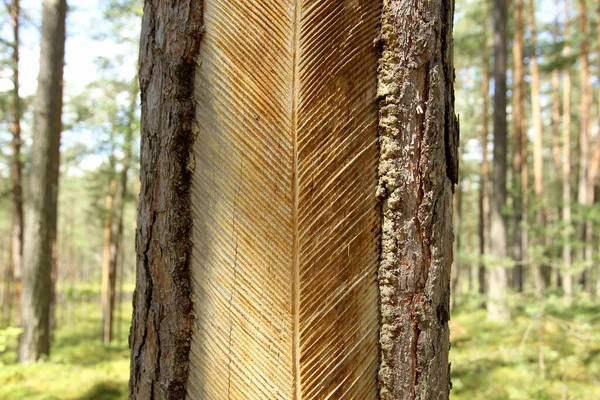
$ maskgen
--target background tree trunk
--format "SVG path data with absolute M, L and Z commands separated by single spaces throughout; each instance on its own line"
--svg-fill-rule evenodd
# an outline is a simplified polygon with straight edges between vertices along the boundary
M 489 296 L 487 305 L 488 319 L 498 321 L 508 321 L 510 317 L 506 302 L 507 276 L 505 264 L 507 255 L 507 237 L 506 218 L 504 214 L 504 209 L 506 201 L 507 146 L 506 101 L 506 45 L 507 35 L 506 31 L 507 13 L 506 0 L 494 0 L 493 7 L 494 53 L 494 155 L 493 188 L 491 202 L 491 253 L 494 258 L 495 265 L 491 270 L 489 281 Z
M 127 119 L 128 123 L 125 132 L 123 151 L 122 168 L 120 172 L 114 199 L 114 214 L 111 220 L 110 234 L 109 261 L 107 288 L 107 296 L 103 316 L 103 340 L 105 344 L 109 344 L 112 340 L 113 336 L 113 325 L 114 317 L 118 260 L 123 233 L 123 217 L 127 187 L 128 176 L 131 160 L 131 153 L 133 142 L 134 124 L 138 89 L 137 83 L 132 85 L 130 104 L 127 114 Z
M 111 257 L 110 248 L 112 241 L 112 229 L 114 214 L 114 209 L 115 193 L 117 189 L 116 172 L 116 161 L 115 157 L 116 145 L 115 141 L 116 115 L 111 117 L 110 149 L 108 177 L 108 191 L 105 198 L 105 210 L 103 236 L 102 266 L 101 271 L 101 310 L 103 314 L 103 319 L 106 319 L 105 311 L 107 310 L 109 283 L 110 257 Z M 105 338 L 104 329 L 103 329 L 103 342 Z
M 571 204 L 571 97 L 571 86 L 570 71 L 568 68 L 563 71 L 563 152 L 564 160 L 562 166 L 562 180 L 563 210 L 562 219 L 564 227 L 563 235 L 564 239 L 564 243 L 562 255 L 564 264 L 563 277 L 563 287 L 567 303 L 571 302 L 573 294 L 572 250 L 571 239 L 572 239 L 571 230 L 572 225 Z M 563 37 L 569 37 L 569 22 L 570 0 L 564 0 L 564 4 L 565 20 Z M 565 57 L 570 56 L 570 47 L 567 41 L 564 50 Z
M 581 90 L 580 113 L 579 154 L 579 159 L 578 202 L 580 206 L 578 237 L 581 243 L 577 251 L 578 257 L 577 261 L 584 267 L 584 271 L 581 275 L 582 282 L 585 286 L 589 280 L 589 270 L 588 263 L 591 250 L 591 239 L 587 236 L 591 234 L 591 227 L 586 218 L 587 206 L 591 204 L 589 200 L 590 192 L 588 188 L 589 183 L 588 179 L 590 155 L 589 157 L 590 143 L 590 121 L 591 95 L 589 75 L 589 62 L 588 57 L 589 49 L 588 34 L 587 9 L 585 0 L 578 0 L 579 12 L 579 26 L 582 39 L 580 53 L 580 84 Z
M 482 113 L 483 117 L 483 126 L 481 143 L 482 149 L 482 158 L 481 179 L 479 205 L 479 229 L 480 245 L 479 252 L 481 260 L 478 270 L 478 287 L 480 295 L 486 293 L 486 268 L 485 257 L 490 255 L 490 243 L 489 239 L 490 223 L 489 175 L 488 147 L 489 129 L 489 88 L 490 84 L 489 71 L 488 30 L 488 18 L 484 17 L 483 29 L 484 35 L 483 64 L 482 89 L 483 107 Z M 486 16 L 489 11 L 486 2 L 483 2 L 483 12 Z
M 530 58 L 531 78 L 531 94 L 532 116 L 534 135 L 533 151 L 534 189 L 536 201 L 536 223 L 538 227 L 543 227 L 545 218 L 544 214 L 543 195 L 543 157 L 542 153 L 543 145 L 543 131 L 540 98 L 540 76 L 536 53 L 537 49 L 536 42 L 537 38 L 536 29 L 536 22 L 535 5 L 533 0 L 529 0 L 529 5 L 528 22 L 530 33 L 530 43 L 532 54 Z M 541 261 L 533 258 L 533 273 L 536 296 L 539 300 L 543 298 L 544 282 L 542 272 Z M 538 242 L 536 245 L 544 246 L 545 242 L 543 238 L 543 234 L 539 233 L 537 238 Z
M 558 67 L 554 67 L 551 74 L 552 96 L 552 151 L 553 171 L 554 177 L 552 181 L 553 187 L 552 186 L 553 193 L 560 193 L 562 189 L 561 183 L 562 169 L 562 163 L 560 143 L 561 128 L 560 123 L 561 118 L 560 89 L 560 72 Z M 560 18 L 563 13 L 561 9 L 561 0 L 555 0 L 555 11 L 556 13 L 553 32 L 553 40 L 558 43 L 560 39 Z M 557 289 L 560 285 L 561 271 L 555 264 L 552 268 L 552 287 Z M 559 203 L 556 208 L 556 213 L 553 219 L 556 224 L 560 224 L 562 216 L 562 205 Z M 560 257 L 562 246 L 554 246 L 548 243 L 553 256 Z M 549 242 L 553 239 L 549 234 L 546 239 Z
M 513 44 L 513 77 L 512 117 L 513 137 L 512 177 L 513 209 L 512 257 L 515 264 L 512 275 L 512 284 L 514 289 L 520 292 L 523 290 L 523 233 L 521 227 L 521 223 L 523 215 L 522 194 L 522 183 L 523 163 L 522 159 L 523 151 L 522 147 L 524 135 L 526 131 L 525 102 L 524 59 L 524 5 L 523 0 L 514 0 L 514 12 L 515 28 Z
M 58 178 L 58 149 L 60 141 L 62 101 L 62 83 L 64 59 L 66 0 L 44 0 L 43 5 L 40 54 L 40 68 L 34 114 L 34 129 L 29 190 L 25 227 L 27 240 L 24 247 L 22 317 L 24 330 L 19 343 L 19 361 L 35 361 L 43 354 L 48 355 L 50 350 L 50 328 L 49 324 L 52 256 L 52 244 L 56 226 L 56 217 Z
M 141 398 L 240 398 L 290 399 L 311 398 L 376 398 L 379 389 L 381 399 L 449 398 L 448 332 L 450 271 L 452 259 L 452 187 L 458 176 L 458 128 L 454 113 L 452 38 L 453 2 L 419 0 L 415 5 L 395 0 L 385 0 L 381 9 L 376 2 L 319 1 L 308 8 L 295 1 L 293 14 L 276 0 L 264 7 L 246 8 L 225 0 L 170 5 L 150 0 L 145 2 L 140 61 L 142 104 L 141 188 L 137 238 L 138 264 L 131 343 L 131 398 Z M 377 49 L 372 46 L 380 25 L 379 83 L 377 87 Z M 265 35 L 266 21 L 279 21 L 276 30 Z M 405 231 L 406 241 L 397 242 L 398 231 Z M 382 306 L 378 314 L 377 282 Z M 381 314 L 381 338 L 377 334 Z
M 20 8 L 19 0 L 13 0 L 10 8 L 11 22 L 13 29 L 14 42 L 13 43 L 13 93 L 12 106 L 13 120 L 11 129 L 13 138 L 12 143 L 12 153 L 11 170 L 13 197 L 13 214 L 11 242 L 11 257 L 13 273 L 13 277 L 15 285 L 15 325 L 20 327 L 21 323 L 22 262 L 23 248 L 23 202 L 22 193 L 21 130 L 20 124 L 21 116 L 21 101 L 19 93 L 19 52 L 20 40 L 19 36 Z

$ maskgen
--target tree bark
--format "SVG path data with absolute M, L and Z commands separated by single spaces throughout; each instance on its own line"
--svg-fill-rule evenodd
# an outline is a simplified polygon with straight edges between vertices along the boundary
M 52 243 L 56 226 L 56 216 L 58 180 L 58 149 L 60 141 L 62 102 L 62 85 L 64 58 L 66 0 L 43 0 L 43 6 L 40 53 L 40 70 L 38 78 L 38 91 L 35 102 L 34 117 L 34 127 L 30 177 L 25 229 L 27 240 L 24 245 L 22 308 L 23 333 L 20 338 L 18 355 L 20 362 L 35 361 L 43 355 L 48 355 L 50 350 L 50 329 L 49 325 L 52 253 Z
M 458 125 L 454 115 L 452 36 L 453 2 L 444 0 L 408 2 L 384 0 L 381 6 L 371 1 L 318 0 L 309 7 L 296 0 L 283 7 L 279 0 L 267 0 L 262 8 L 223 0 L 189 1 L 174 4 L 150 0 L 145 2 L 140 57 L 140 83 L 142 95 L 141 187 L 137 237 L 137 282 L 131 338 L 131 397 L 142 399 L 168 398 L 295 399 L 323 398 L 390 399 L 449 398 L 448 331 L 450 278 L 452 258 L 452 188 L 458 177 Z
M 130 399 L 185 399 L 193 321 L 190 275 L 191 231 L 190 171 L 188 165 L 194 137 L 194 73 L 202 30 L 202 3 L 197 0 L 181 1 L 169 3 L 157 0 L 147 0 L 144 4 L 140 50 L 140 78 L 142 116 L 141 127 L 141 184 L 136 237 L 137 267 L 133 317 L 130 336 L 131 359 L 130 378 Z
M 506 303 L 507 275 L 505 264 L 507 255 L 507 235 L 506 218 L 504 211 L 506 200 L 507 147 L 506 98 L 506 70 L 507 66 L 506 51 L 507 31 L 506 33 L 507 13 L 506 0 L 494 0 L 493 16 L 494 46 L 494 154 L 493 188 L 491 202 L 491 253 L 494 258 L 495 265 L 491 270 L 489 282 L 489 296 L 487 305 L 488 319 L 495 321 L 508 321 L 510 317 L 509 311 Z

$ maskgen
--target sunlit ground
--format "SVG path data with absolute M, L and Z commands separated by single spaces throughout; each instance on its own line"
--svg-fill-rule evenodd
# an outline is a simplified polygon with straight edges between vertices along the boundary
M 485 312 L 477 295 L 458 298 L 451 322 L 452 340 L 451 354 L 453 391 L 451 397 L 456 400 L 555 399 L 600 399 L 600 307 L 590 299 L 580 299 L 573 307 L 566 307 L 559 298 L 551 296 L 547 302 L 543 344 L 540 348 L 538 309 L 533 300 L 512 299 L 514 320 L 504 326 L 487 322 Z M 120 335 L 113 345 L 106 347 L 100 341 L 100 313 L 95 293 L 92 301 L 74 301 L 72 311 L 58 312 L 60 325 L 57 330 L 52 354 L 49 360 L 33 365 L 23 366 L 14 364 L 15 352 L 14 339 L 8 338 L 8 346 L 0 355 L 0 399 L 91 399 L 96 400 L 127 399 L 129 370 L 127 338 L 131 308 L 131 297 L 123 301 L 117 325 Z M 543 353 L 545 370 L 543 378 L 540 372 L 540 349 Z M 0 347 L 8 331 L 0 331 Z
M 512 299 L 514 319 L 508 324 L 487 323 L 485 310 L 480 307 L 481 302 L 472 294 L 467 298 L 460 298 L 450 323 L 452 348 L 451 353 L 453 389 L 451 399 L 481 399 L 492 400 L 499 399 L 581 399 L 589 400 L 600 399 L 600 305 L 589 299 L 580 299 L 576 305 L 568 307 L 557 297 L 549 295 L 546 305 L 546 317 L 541 325 L 538 310 L 532 298 L 525 301 L 519 298 Z M 543 353 L 544 376 L 542 376 L 540 366 L 540 349 Z M 544 339 L 540 342 L 540 331 Z
M 99 303 L 95 295 L 93 301 L 80 302 L 76 300 L 71 312 L 58 311 L 59 326 L 55 334 L 55 340 L 50 358 L 44 362 L 23 366 L 14 363 L 15 355 L 15 341 L 11 340 L 8 348 L 0 356 L 0 388 L 0 399 L 14 400 L 27 399 L 56 399 L 65 400 L 84 399 L 95 400 L 124 399 L 128 398 L 129 354 L 127 340 L 131 310 L 131 295 L 127 299 L 122 301 L 121 308 L 116 314 L 119 320 L 115 322 L 117 340 L 109 346 L 102 345 L 100 331 L 101 317 Z

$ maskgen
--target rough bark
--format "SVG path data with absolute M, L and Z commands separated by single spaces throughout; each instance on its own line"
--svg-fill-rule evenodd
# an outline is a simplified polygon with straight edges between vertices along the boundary
M 572 252 L 571 239 L 572 241 L 571 229 L 572 225 L 571 204 L 571 87 L 570 70 L 568 67 L 563 73 L 563 155 L 564 159 L 562 165 L 562 188 L 563 208 L 562 219 L 564 228 L 563 233 L 564 243 L 562 254 L 564 266 L 563 273 L 563 287 L 566 301 L 571 302 L 573 294 Z M 569 22 L 570 0 L 564 0 L 565 19 L 563 37 L 568 38 L 570 33 L 569 28 Z M 570 47 L 567 43 L 564 49 L 564 55 L 568 57 L 570 54 Z
M 193 96 L 195 59 L 202 33 L 202 2 L 195 0 L 168 2 L 157 0 L 146 0 L 144 8 L 140 49 L 140 83 L 142 104 L 141 139 L 141 186 L 136 239 L 137 265 L 133 319 L 130 336 L 131 362 L 130 397 L 137 399 L 184 399 L 188 370 L 189 350 L 193 323 L 189 265 L 191 248 L 190 185 L 189 156 L 194 137 L 193 122 L 195 105 Z
M 488 291 L 489 295 L 487 305 L 488 319 L 498 321 L 507 321 L 510 317 L 506 302 L 507 280 L 506 264 L 507 250 L 507 236 L 506 217 L 504 213 L 506 198 L 507 150 L 507 133 L 506 110 L 507 98 L 506 94 L 507 42 L 507 9 L 506 0 L 494 0 L 493 4 L 494 58 L 494 110 L 493 127 L 494 131 L 493 172 L 493 187 L 491 201 L 491 254 L 494 258 L 494 265 L 490 272 Z
M 515 263 L 512 275 L 512 287 L 520 293 L 523 289 L 523 235 L 521 224 L 523 215 L 522 188 L 523 158 L 523 136 L 526 132 L 525 101 L 524 56 L 524 0 L 514 0 L 514 12 L 515 28 L 513 44 L 513 78 L 512 117 L 513 136 L 512 141 L 513 156 L 512 161 L 513 226 L 512 237 L 512 258 Z
M 397 1 L 384 1 L 381 38 L 383 47 L 379 77 L 381 149 L 380 174 L 380 194 L 383 199 L 383 222 L 382 249 L 379 279 L 381 302 L 381 363 L 379 377 L 381 399 L 448 399 L 450 388 L 448 358 L 449 283 L 452 254 L 452 188 L 458 179 L 457 162 L 458 123 L 454 114 L 452 25 L 454 6 L 452 1 L 419 1 L 412 3 Z
M 50 313 L 52 245 L 56 227 L 56 215 L 58 188 L 58 155 L 61 129 L 62 93 L 62 83 L 64 59 L 66 0 L 43 0 L 40 54 L 40 69 L 38 79 L 38 89 L 34 109 L 34 126 L 30 177 L 25 229 L 27 240 L 24 247 L 22 310 L 23 333 L 20 339 L 18 356 L 20 361 L 34 361 L 50 351 Z

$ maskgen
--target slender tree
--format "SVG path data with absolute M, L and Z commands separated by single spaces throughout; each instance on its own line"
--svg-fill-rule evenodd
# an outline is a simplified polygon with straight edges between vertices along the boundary
M 507 43 L 507 9 L 506 0 L 494 0 L 493 4 L 494 58 L 494 110 L 493 127 L 494 131 L 493 174 L 493 187 L 491 201 L 491 253 L 494 257 L 494 267 L 490 270 L 489 289 L 489 297 L 487 305 L 488 319 L 496 321 L 507 321 L 510 317 L 506 302 L 507 278 L 505 263 L 507 255 L 507 232 L 505 211 L 506 197 L 507 149 L 506 93 Z
M 562 166 L 562 181 L 563 212 L 562 219 L 564 228 L 563 232 L 564 242 L 562 256 L 564 264 L 563 279 L 563 286 L 567 302 L 572 301 L 573 291 L 572 250 L 572 240 L 571 229 L 572 225 L 571 196 L 571 88 L 570 69 L 566 68 L 563 72 L 563 116 L 562 120 L 563 124 L 563 154 L 564 160 Z M 565 38 L 565 47 L 563 51 L 565 58 L 569 56 L 571 50 L 567 39 L 570 33 L 570 18 L 569 13 L 571 8 L 570 4 L 570 0 L 564 0 L 564 6 L 565 18 L 563 35 Z
M 8 301 L 15 304 L 15 318 L 14 322 L 16 326 L 21 326 L 21 305 L 22 279 L 23 233 L 23 204 L 21 148 L 22 144 L 21 133 L 21 100 L 19 92 L 20 85 L 19 78 L 20 16 L 20 5 L 19 0 L 13 0 L 9 7 L 10 18 L 13 31 L 12 54 L 13 86 L 11 106 L 12 122 L 11 128 L 12 140 L 11 176 L 12 188 L 12 218 L 10 264 L 11 278 L 14 282 L 14 297 L 6 295 Z M 5 312 L 10 313 L 10 305 Z
M 111 116 L 110 151 L 108 167 L 108 188 L 105 198 L 105 209 L 103 233 L 103 244 L 101 276 L 101 309 L 103 313 L 106 311 L 108 301 L 110 261 L 111 256 L 110 249 L 112 241 L 112 229 L 114 214 L 114 206 L 115 194 L 117 189 L 116 170 L 116 159 L 115 155 L 116 147 L 115 140 L 116 118 L 116 112 Z M 103 340 L 106 341 L 105 338 L 104 327 L 103 330 Z
M 145 2 L 140 59 L 140 81 L 142 105 L 141 184 L 137 237 L 137 281 L 131 337 L 131 398 L 247 398 L 292 399 L 309 398 L 404 399 L 449 397 L 449 293 L 452 256 L 452 189 L 458 177 L 458 129 L 454 113 L 452 29 L 454 2 L 439 0 L 364 2 L 350 5 L 344 0 L 319 0 L 309 5 L 294 1 L 294 14 L 277 0 L 267 0 L 264 6 L 247 8 L 226 0 L 171 2 L 149 0 Z
M 50 299 L 53 231 L 56 227 L 56 217 L 58 178 L 58 152 L 61 130 L 62 92 L 65 34 L 65 23 L 67 7 L 66 0 L 43 0 L 40 54 L 40 68 L 38 78 L 38 89 L 34 109 L 34 129 L 26 220 L 26 240 L 24 247 L 22 310 L 23 333 L 20 339 L 18 356 L 21 361 L 34 361 L 50 352 Z
M 521 224 L 523 215 L 522 196 L 523 150 L 523 137 L 526 128 L 525 107 L 524 53 L 524 0 L 514 0 L 514 19 L 515 27 L 513 41 L 513 85 L 512 108 L 512 148 L 513 152 L 512 165 L 513 220 L 512 241 L 512 257 L 515 264 L 512 277 L 512 285 L 519 292 L 523 290 L 523 235 Z
M 534 134 L 533 151 L 534 190 L 536 201 L 536 224 L 541 227 L 544 223 L 543 186 L 543 131 L 541 109 L 540 75 L 536 52 L 537 48 L 536 12 L 534 0 L 529 0 L 528 21 L 530 36 L 530 44 L 532 53 L 530 58 L 532 118 Z M 532 260 L 534 283 L 537 298 L 542 299 L 544 284 L 542 274 L 542 269 L 539 260 Z M 538 244 L 544 245 L 544 240 L 537 236 Z
M 484 17 L 483 24 L 484 43 L 483 52 L 483 67 L 482 86 L 483 108 L 482 112 L 483 118 L 482 125 L 483 125 L 481 141 L 482 151 L 482 156 L 481 181 L 479 199 L 479 252 L 481 260 L 478 270 L 478 285 L 479 293 L 484 294 L 486 290 L 486 265 L 484 261 L 485 257 L 490 254 L 490 243 L 489 239 L 490 223 L 489 175 L 488 145 L 489 131 L 489 88 L 490 84 L 489 69 L 488 30 L 488 18 Z M 483 15 L 487 15 L 489 10 L 486 2 L 482 2 L 483 6 Z
M 560 94 L 560 71 L 557 65 L 552 70 L 551 76 L 552 98 L 552 159 L 553 173 L 554 177 L 553 182 L 554 189 L 558 194 L 562 189 L 561 185 L 562 165 L 560 142 L 561 127 L 560 124 L 561 115 Z M 556 15 L 552 35 L 555 43 L 559 43 L 560 39 L 560 16 L 562 15 L 561 4 L 561 0 L 555 0 L 555 7 Z M 552 270 L 552 287 L 559 287 L 560 275 L 560 269 L 555 266 Z M 557 206 L 555 221 L 560 222 L 562 210 L 560 202 Z M 547 239 L 550 240 L 550 235 Z
M 105 344 L 109 344 L 112 340 L 113 336 L 113 327 L 116 292 L 116 286 L 118 267 L 118 260 L 123 233 L 123 217 L 128 184 L 128 175 L 130 167 L 133 141 L 135 118 L 135 113 L 137 109 L 137 94 L 138 88 L 137 84 L 132 84 L 130 92 L 130 103 L 127 111 L 123 150 L 124 154 L 121 163 L 121 170 L 119 174 L 116 191 L 114 199 L 114 213 L 111 223 L 111 227 L 109 255 L 109 266 L 107 288 L 107 297 L 103 314 L 103 340 Z
M 589 241 L 591 233 L 591 225 L 586 219 L 584 215 L 590 202 L 591 191 L 588 190 L 589 184 L 590 142 L 590 118 L 591 96 L 589 73 L 589 61 L 588 57 L 589 51 L 589 29 L 587 17 L 587 8 L 585 0 L 578 0 L 579 20 L 579 28 L 581 33 L 580 64 L 580 85 L 581 89 L 580 112 L 579 151 L 578 202 L 580 206 L 578 237 L 582 244 L 578 249 L 578 257 L 577 261 L 582 265 L 586 265 L 582 276 L 583 284 L 589 284 L 589 269 L 586 264 L 590 261 L 591 251 L 591 242 Z

